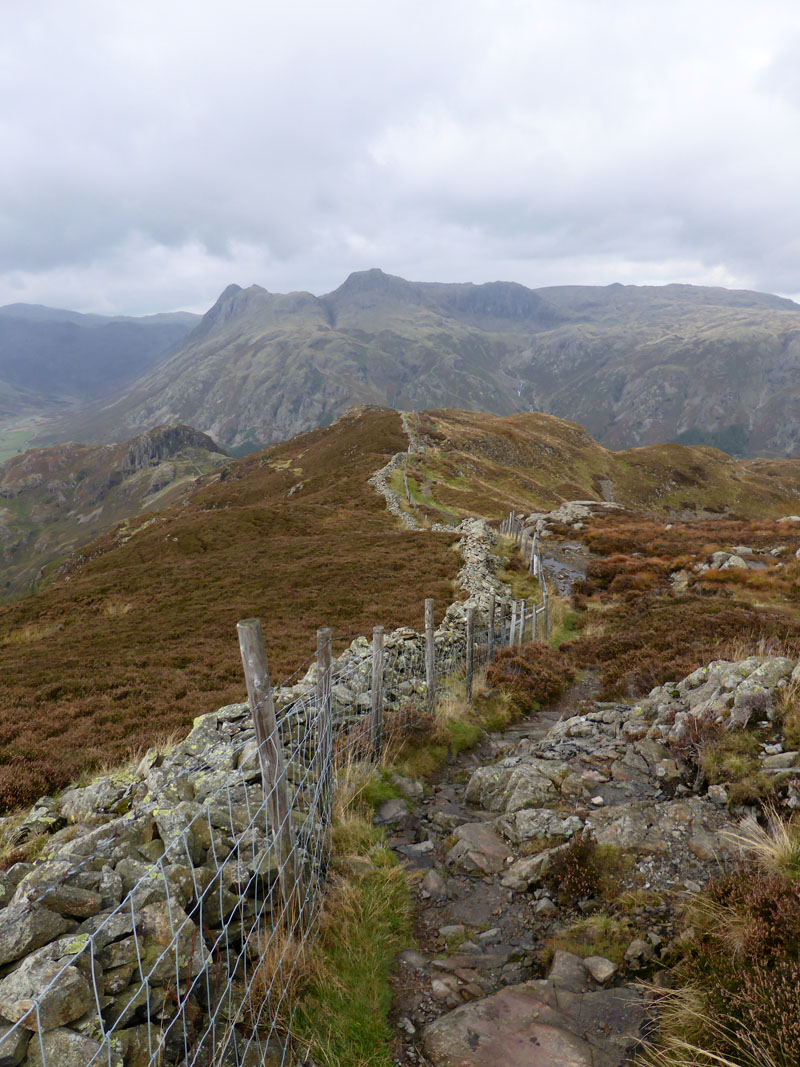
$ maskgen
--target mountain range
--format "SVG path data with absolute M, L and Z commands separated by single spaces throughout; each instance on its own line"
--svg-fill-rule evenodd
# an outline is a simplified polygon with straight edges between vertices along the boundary
M 203 319 L 165 356 L 130 385 L 87 410 L 49 425 L 39 441 L 112 441 L 157 424 L 181 421 L 200 428 L 233 453 L 247 452 L 331 421 L 355 403 L 415 410 L 446 406 L 502 414 L 536 410 L 576 420 L 606 447 L 622 448 L 668 441 L 709 444 L 739 455 L 800 455 L 800 304 L 768 294 L 684 285 L 526 288 L 516 283 L 456 284 L 410 282 L 375 269 L 352 274 L 336 291 L 320 297 L 304 292 L 273 294 L 260 287 L 229 285 Z

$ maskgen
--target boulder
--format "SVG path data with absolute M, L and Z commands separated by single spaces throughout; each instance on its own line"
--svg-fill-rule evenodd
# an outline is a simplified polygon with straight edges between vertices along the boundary
M 55 939 L 70 930 L 72 924 L 62 916 L 46 908 L 20 901 L 9 905 L 0 911 L 0 965 L 19 959 Z
M 89 982 L 71 962 L 71 956 L 59 956 L 45 948 L 27 957 L 17 969 L 0 981 L 0 1016 L 12 1022 L 22 1021 L 26 1029 L 48 1031 L 66 1025 L 78 1019 L 94 1006 L 94 997 Z
M 494 874 L 504 869 L 511 856 L 508 847 L 491 827 L 485 823 L 467 823 L 457 828 L 455 832 L 456 842 L 447 853 L 446 860 L 448 864 L 459 866 L 468 871 L 486 874 Z
M 29 1048 L 25 1067 L 84 1067 L 94 1059 L 112 1067 L 122 1067 L 123 1063 L 122 1055 L 113 1051 L 107 1052 L 98 1042 L 68 1029 L 59 1028 L 42 1035 L 41 1040 L 37 1037 L 32 1038 Z M 97 1056 L 102 1050 L 102 1058 Z

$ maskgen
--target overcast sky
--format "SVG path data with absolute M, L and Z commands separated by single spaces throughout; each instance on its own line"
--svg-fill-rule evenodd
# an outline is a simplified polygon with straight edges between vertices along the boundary
M 692 282 L 800 295 L 800 3 L 780 0 L 547 0 L 293 0 L 3 0 L 0 48 L 0 304 L 23 301 L 104 313 L 140 314 L 182 308 L 204 312 L 228 283 L 324 293 L 338 286 L 351 271 L 376 266 L 414 280 L 466 281 L 513 280 L 527 285 Z

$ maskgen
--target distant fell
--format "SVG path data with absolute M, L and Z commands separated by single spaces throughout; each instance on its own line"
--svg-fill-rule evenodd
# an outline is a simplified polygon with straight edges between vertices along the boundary
M 339 288 L 321 298 L 306 292 L 274 294 L 258 286 L 229 286 L 199 323 L 167 357 L 118 394 L 80 417 L 48 427 L 49 439 L 112 440 L 164 421 L 185 421 L 204 429 L 231 450 L 244 452 L 330 422 L 353 404 L 377 404 L 405 410 L 450 407 L 501 414 L 536 410 L 577 421 L 606 447 L 623 448 L 674 441 L 709 445 L 742 455 L 800 456 L 800 304 L 768 294 L 691 286 L 559 286 L 532 290 L 510 281 L 481 284 L 414 283 L 376 269 L 351 274 Z
M 139 317 L 110 317 L 20 303 L 0 307 L 0 419 L 37 413 L 49 408 L 82 404 L 133 381 L 155 363 L 199 321 L 199 316 L 181 312 Z

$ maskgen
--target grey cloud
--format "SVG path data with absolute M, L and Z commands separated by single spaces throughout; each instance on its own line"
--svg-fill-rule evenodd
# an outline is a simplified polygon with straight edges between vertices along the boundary
M 570 0 L 558 5 L 522 0 L 451 2 L 341 0 L 335 5 L 194 0 L 128 5 L 31 0 L 7 11 L 0 49 L 0 132 L 5 156 L 0 178 L 0 303 L 23 299 L 93 310 L 135 312 L 207 305 L 228 282 L 327 291 L 352 270 L 375 265 L 422 280 L 486 280 L 503 275 L 525 283 L 693 280 L 800 293 L 800 269 L 793 236 L 800 222 L 796 192 L 799 163 L 796 6 L 782 1 L 756 10 L 743 0 L 711 0 L 700 8 L 684 0 L 668 5 Z

